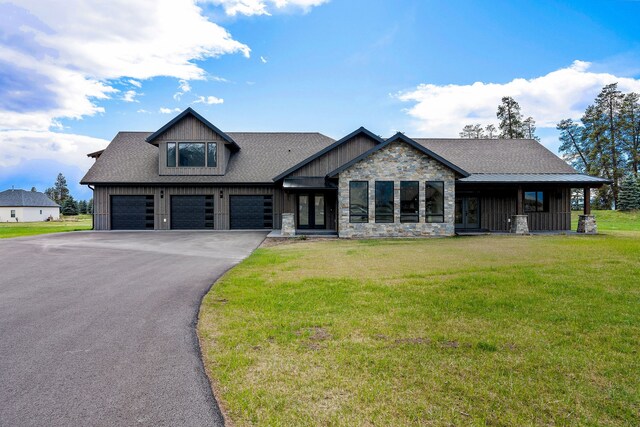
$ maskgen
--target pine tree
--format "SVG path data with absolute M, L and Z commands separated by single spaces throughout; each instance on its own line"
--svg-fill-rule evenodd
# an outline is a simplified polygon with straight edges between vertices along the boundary
M 524 137 L 529 139 L 533 139 L 539 142 L 540 138 L 539 137 L 535 135 L 536 126 L 535 125 L 535 120 L 531 117 L 529 116 L 528 118 L 523 121 L 523 129 Z
M 485 127 L 485 129 L 487 138 L 492 139 L 496 138 L 497 137 L 496 132 L 496 127 L 492 124 L 490 124 Z
M 69 196 L 63 201 L 61 209 L 61 214 L 69 216 L 78 215 L 78 211 L 76 203 L 71 196 Z
M 30 191 L 33 192 L 37 192 L 37 191 L 36 187 L 32 187 Z
M 623 211 L 638 210 L 640 209 L 640 181 L 632 174 L 622 181 L 620 186 L 617 210 Z
M 87 206 L 87 214 L 93 214 L 93 198 L 91 198 L 88 203 Z
M 54 185 L 54 190 L 56 194 L 57 199 L 55 200 L 58 204 L 62 204 L 69 197 L 69 188 L 68 190 L 66 179 L 62 173 L 59 173 L 57 177 L 56 181 Z
M 87 212 L 87 202 L 83 200 L 79 200 L 81 201 L 78 201 L 78 213 L 81 214 L 86 214 Z
M 502 98 L 502 104 L 498 106 L 497 117 L 500 121 L 499 125 L 500 133 L 500 137 L 508 139 L 523 138 L 525 137 L 523 130 L 523 120 L 519 104 L 511 97 L 506 96 Z

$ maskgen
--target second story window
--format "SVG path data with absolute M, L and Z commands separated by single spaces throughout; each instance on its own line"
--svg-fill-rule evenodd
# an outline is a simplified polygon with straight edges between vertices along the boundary
M 174 142 L 171 142 L 167 143 L 167 167 L 176 167 L 176 143 Z
M 205 167 L 205 143 L 182 143 L 182 142 L 178 144 L 178 165 L 181 167 Z
M 217 167 L 217 143 L 213 142 L 208 143 L 200 142 L 167 142 L 167 167 Z
M 217 167 L 217 143 L 213 142 L 214 143 L 208 143 L 207 146 L 207 166 L 210 167 Z

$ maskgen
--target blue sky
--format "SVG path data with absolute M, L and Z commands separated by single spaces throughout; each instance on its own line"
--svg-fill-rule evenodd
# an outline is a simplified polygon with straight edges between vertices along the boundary
M 77 184 L 92 162 L 84 154 L 105 147 L 119 130 L 156 130 L 184 108 L 191 106 L 224 131 L 319 131 L 337 139 L 362 125 L 385 137 L 400 129 L 412 137 L 455 137 L 466 123 L 496 123 L 495 111 L 501 96 L 510 95 L 520 102 L 524 113 L 535 118 L 544 144 L 555 152 L 558 145 L 555 125 L 561 118 L 577 118 L 603 85 L 617 81 L 623 90 L 640 92 L 640 38 L 637 32 L 640 1 L 440 1 L 418 0 L 377 1 L 343 0 L 160 0 L 149 2 L 118 0 L 107 2 L 69 0 L 64 2 L 25 0 L 0 3 L 0 147 L 0 188 L 47 188 L 61 171 L 66 175 L 75 198 L 90 198 L 91 191 Z

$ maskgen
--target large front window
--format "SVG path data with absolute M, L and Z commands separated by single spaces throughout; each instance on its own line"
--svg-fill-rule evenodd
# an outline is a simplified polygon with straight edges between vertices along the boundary
M 400 186 L 400 220 L 404 223 L 415 223 L 419 222 L 419 181 L 401 181 Z
M 194 142 L 169 142 L 166 149 L 167 159 L 167 167 L 210 167 L 212 168 L 217 167 L 217 143 L 213 142 L 206 143 Z
M 444 222 L 444 183 L 441 181 L 426 181 L 425 196 L 425 212 L 426 216 L 425 219 L 427 223 L 440 223 Z
M 524 212 L 546 212 L 545 193 L 542 191 L 532 191 L 524 193 Z
M 394 185 L 393 181 L 375 181 L 375 223 L 394 223 Z
M 178 143 L 178 165 L 181 167 L 205 167 L 205 143 Z
M 364 223 L 368 222 L 368 181 L 349 181 L 349 206 L 350 222 L 355 223 Z

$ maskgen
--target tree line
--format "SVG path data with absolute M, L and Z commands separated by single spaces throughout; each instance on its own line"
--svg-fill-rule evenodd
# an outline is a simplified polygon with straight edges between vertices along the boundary
M 640 209 L 640 184 L 638 184 L 638 174 L 640 166 L 640 95 L 634 92 L 624 93 L 618 89 L 617 82 L 603 87 L 592 104 L 588 106 L 580 120 L 564 119 L 558 123 L 557 128 L 560 132 L 560 152 L 578 171 L 591 175 L 604 177 L 612 180 L 612 184 L 600 188 L 597 193 L 595 202 L 598 207 L 610 209 L 613 205 L 616 209 Z M 638 200 L 636 205 L 632 200 Z
M 88 200 L 90 201 L 82 200 L 76 201 L 70 194 L 67 184 L 66 179 L 62 173 L 59 173 L 53 186 L 46 189 L 44 192 L 49 198 L 61 206 L 61 214 L 66 215 L 93 214 L 93 199 Z M 31 191 L 36 191 L 35 186 Z
M 535 124 L 535 120 L 531 117 L 524 118 L 519 104 L 514 98 L 506 96 L 501 99 L 501 103 L 497 108 L 496 116 L 499 121 L 498 128 L 491 124 L 485 125 L 479 124 L 469 124 L 465 125 L 459 134 L 461 138 L 476 139 L 495 139 L 499 138 L 506 139 L 514 139 L 523 138 L 539 140 L 535 133 L 536 128 Z

